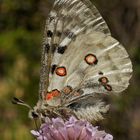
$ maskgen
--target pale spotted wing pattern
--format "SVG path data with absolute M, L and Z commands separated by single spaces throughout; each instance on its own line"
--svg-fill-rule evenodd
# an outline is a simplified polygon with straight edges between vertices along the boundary
M 101 100 L 95 98 L 95 94 L 98 94 L 102 96 L 105 94 L 119 93 L 128 87 L 130 76 L 131 78 L 132 65 L 128 55 L 126 51 L 122 45 L 110 35 L 110 32 L 105 22 L 93 4 L 91 4 L 89 0 L 55 0 L 54 5 L 49 15 L 46 26 L 45 33 L 44 43 L 42 53 L 42 63 L 40 89 L 40 94 L 46 99 L 48 104 L 52 106 L 57 106 L 60 101 L 58 96 L 67 100 L 65 106 L 70 106 L 75 104 L 73 103 L 77 103 L 73 108 L 75 109 L 75 113 L 79 116 L 85 112 L 85 116 L 100 116 L 100 112 L 106 112 L 108 108 Z M 93 112 L 96 114 L 88 114 L 88 112 Z M 47 91 L 47 95 L 43 94 Z M 78 110 L 74 108 L 77 106 Z M 62 94 L 68 94 L 66 95 L 60 95 Z

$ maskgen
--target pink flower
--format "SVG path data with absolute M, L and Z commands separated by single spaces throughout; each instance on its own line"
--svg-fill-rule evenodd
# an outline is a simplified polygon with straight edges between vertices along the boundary
M 62 119 L 58 118 L 50 120 L 48 118 L 46 121 L 40 128 L 39 132 L 34 130 L 31 131 L 31 132 L 37 139 L 38 140 L 113 140 L 113 136 L 109 134 L 108 134 L 104 131 L 100 131 L 99 132 L 98 127 L 93 127 L 89 122 L 81 120 L 77 120 L 77 119 L 73 117 L 69 117 L 71 118 L 67 121 L 65 123 Z

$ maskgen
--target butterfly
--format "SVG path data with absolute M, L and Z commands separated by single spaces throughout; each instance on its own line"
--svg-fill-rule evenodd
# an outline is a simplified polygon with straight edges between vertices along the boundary
M 45 28 L 42 48 L 42 52 L 39 91 L 39 100 L 36 106 L 32 109 L 31 113 L 33 117 L 38 116 L 42 118 L 46 116 L 53 117 L 59 117 L 66 118 L 73 115 L 80 119 L 85 119 L 89 121 L 96 121 L 104 118 L 102 115 L 108 111 L 109 107 L 103 100 L 106 96 L 108 96 L 113 94 L 117 95 L 128 87 L 129 83 L 132 73 L 132 64 L 128 54 L 125 49 L 117 40 L 112 37 L 109 29 L 105 21 L 95 6 L 88 0 L 55 0 L 52 8 L 49 14 L 47 19 Z M 15 99 L 15 100 L 22 103 L 22 101 Z

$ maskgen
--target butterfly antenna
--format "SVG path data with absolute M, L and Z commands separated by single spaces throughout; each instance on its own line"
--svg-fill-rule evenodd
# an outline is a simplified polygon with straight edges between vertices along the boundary
M 25 106 L 30 109 L 34 109 L 32 107 L 23 101 L 15 97 L 12 99 L 12 102 L 13 104 Z

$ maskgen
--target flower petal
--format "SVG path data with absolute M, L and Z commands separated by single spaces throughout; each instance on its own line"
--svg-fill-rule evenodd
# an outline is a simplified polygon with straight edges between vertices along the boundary
M 33 135 L 38 137 L 39 135 L 40 137 L 40 133 L 38 131 L 32 130 L 31 131 L 31 132 Z
M 113 136 L 109 134 L 107 134 L 104 139 L 105 140 L 113 140 Z
M 31 132 L 37 139 L 38 140 L 113 140 L 113 136 L 109 134 L 108 134 L 104 131 L 99 131 L 97 127 L 92 126 L 89 122 L 81 120 L 77 120 L 76 118 L 72 117 L 71 116 L 69 120 L 64 122 L 61 118 L 57 118 L 48 120 L 48 122 L 46 118 L 46 122 L 41 125 L 39 132 L 34 130 L 31 131 Z

